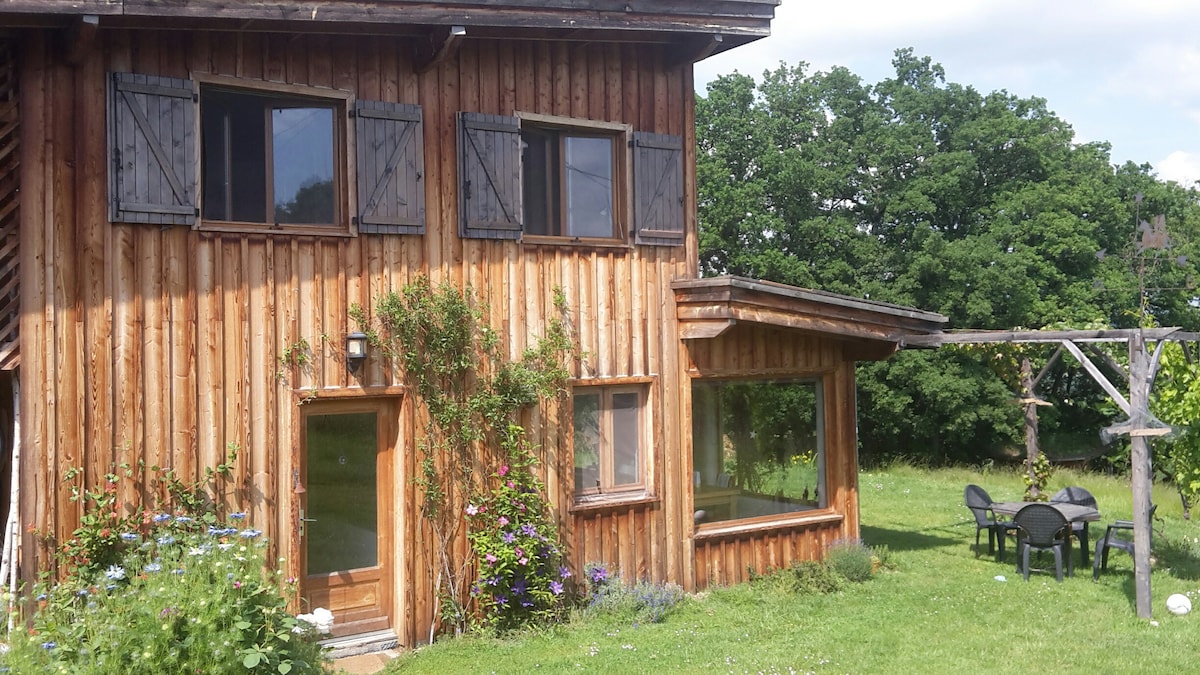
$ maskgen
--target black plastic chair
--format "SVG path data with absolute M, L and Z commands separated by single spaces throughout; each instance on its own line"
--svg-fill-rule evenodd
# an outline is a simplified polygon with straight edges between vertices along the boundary
M 1135 545 L 1132 539 L 1127 539 L 1117 536 L 1117 532 L 1132 532 L 1134 525 L 1133 521 L 1127 520 L 1118 520 L 1107 526 L 1104 536 L 1096 542 L 1096 548 L 1093 560 L 1093 579 L 1098 580 L 1099 574 L 1102 569 L 1107 570 L 1109 548 L 1115 548 L 1126 552 L 1133 556 L 1135 551 Z M 1152 505 L 1149 514 L 1152 522 L 1158 505 Z M 1151 526 L 1149 534 L 1153 535 L 1153 530 Z
M 1030 551 L 1050 551 L 1054 553 L 1056 577 L 1060 583 L 1063 579 L 1063 559 L 1066 558 L 1067 576 L 1073 576 L 1073 564 L 1070 554 L 1070 541 L 1072 534 L 1070 524 L 1064 515 L 1050 504 L 1034 503 L 1022 507 L 1013 518 L 1018 530 L 1017 546 L 1018 560 L 1017 571 L 1022 573 L 1027 582 L 1030 575 Z
M 975 548 L 977 558 L 980 550 L 980 531 L 987 530 L 989 534 L 989 554 L 995 554 L 997 561 L 1003 558 L 1004 549 L 1007 532 L 1014 531 L 1016 527 L 1013 522 L 999 520 L 990 507 L 994 502 L 985 490 L 978 485 L 970 484 L 964 489 L 964 502 L 971 511 L 975 518 L 977 526 Z
M 1098 503 L 1094 496 L 1084 488 L 1076 486 L 1070 486 L 1060 490 L 1051 497 L 1050 502 L 1070 503 L 1098 509 Z M 1089 538 L 1088 522 L 1084 521 L 1071 522 L 1072 533 L 1080 541 L 1081 560 L 1085 568 L 1088 564 Z

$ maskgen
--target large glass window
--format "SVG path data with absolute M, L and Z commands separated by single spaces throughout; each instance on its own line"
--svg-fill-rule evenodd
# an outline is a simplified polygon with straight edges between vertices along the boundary
M 617 230 L 617 135 L 539 127 L 525 123 L 521 131 L 523 153 L 522 162 L 522 184 L 526 234 L 589 239 L 612 239 L 621 236 Z
M 696 518 L 699 523 L 784 514 L 825 507 L 827 503 L 824 456 L 824 418 L 822 388 L 819 380 L 780 381 L 694 381 L 692 387 L 694 491 Z
M 643 405 L 644 401 L 643 389 L 636 387 L 615 387 L 587 386 L 575 388 L 573 418 L 575 483 L 576 495 L 599 495 L 644 489 L 646 464 L 644 441 Z
M 202 127 L 202 216 L 205 221 L 268 226 L 334 226 L 340 223 L 338 157 L 339 122 L 343 102 L 264 92 L 252 92 L 214 87 L 202 87 L 200 100 Z

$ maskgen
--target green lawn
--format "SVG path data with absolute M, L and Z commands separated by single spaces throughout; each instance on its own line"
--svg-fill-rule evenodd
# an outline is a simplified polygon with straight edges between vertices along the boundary
M 1183 520 L 1177 492 L 1157 486 L 1154 494 L 1162 522 L 1156 523 L 1152 622 L 1135 618 L 1132 558 L 1117 550 L 1110 556 L 1109 571 L 1093 583 L 1090 568 L 1058 584 L 1051 573 L 1036 573 L 1027 584 L 1014 570 L 1012 546 L 1004 563 L 973 553 L 974 521 L 962 503 L 962 488 L 970 481 L 984 486 L 997 501 L 1021 499 L 1024 485 L 1014 472 L 994 471 L 984 474 L 964 469 L 930 471 L 902 466 L 860 475 L 864 543 L 888 546 L 890 567 L 868 581 L 829 595 L 795 595 L 747 585 L 717 590 L 691 598 L 662 623 L 638 626 L 612 620 L 582 621 L 506 640 L 467 638 L 443 641 L 400 658 L 386 672 L 469 673 L 585 672 L 598 673 L 983 673 L 1132 673 L 1189 672 L 1200 648 L 1200 611 L 1180 618 L 1165 611 L 1166 596 L 1200 589 L 1200 525 Z M 1093 527 L 1093 539 L 1103 533 L 1103 522 L 1130 517 L 1131 501 L 1127 480 L 1060 470 L 1052 480 L 1052 491 L 1069 484 L 1082 485 L 1096 494 L 1104 520 Z

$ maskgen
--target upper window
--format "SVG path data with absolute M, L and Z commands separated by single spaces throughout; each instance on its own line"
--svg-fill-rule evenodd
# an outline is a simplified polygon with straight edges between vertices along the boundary
M 319 232 L 348 232 L 350 224 L 348 192 L 346 188 L 346 114 L 349 97 L 348 93 L 298 86 L 271 85 L 252 89 L 233 86 L 227 78 L 215 78 L 200 84 L 201 227 L 216 229 L 271 229 Z
M 335 227 L 344 221 L 344 192 L 340 170 L 343 131 L 339 122 L 345 118 L 343 102 L 202 86 L 200 99 L 202 148 L 202 218 L 206 221 L 275 226 L 296 225 Z
M 109 94 L 110 219 L 115 222 L 197 226 L 216 230 L 338 235 L 357 233 L 422 234 L 425 219 L 422 114 L 418 105 L 355 99 L 349 91 L 265 82 L 205 74 L 196 81 L 132 73 L 112 73 Z
M 645 438 L 646 426 L 643 418 L 645 409 L 645 388 L 640 386 L 584 386 L 575 388 L 573 395 L 574 411 L 573 415 L 575 490 L 577 497 L 594 496 L 645 490 L 647 486 L 648 459 Z
M 579 238 L 620 239 L 618 210 L 620 202 L 617 196 L 618 138 L 613 135 L 586 134 L 569 130 L 546 128 L 525 124 L 522 128 L 522 184 L 525 209 L 525 234 Z
M 819 380 L 777 381 L 693 381 L 692 392 L 694 495 L 695 516 L 698 523 L 785 514 L 826 507 L 824 412 L 822 386 Z
M 524 113 L 508 116 L 464 112 L 459 114 L 459 235 L 468 238 L 533 240 L 542 243 L 627 244 L 633 233 L 633 243 L 670 246 L 683 245 L 685 237 L 682 142 L 681 137 L 631 131 L 628 125 Z

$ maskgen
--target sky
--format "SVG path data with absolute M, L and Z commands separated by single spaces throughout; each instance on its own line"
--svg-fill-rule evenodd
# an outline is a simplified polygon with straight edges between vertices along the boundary
M 896 48 L 912 47 L 917 58 L 927 56 L 944 67 L 947 81 L 971 86 L 982 93 L 1003 90 L 1018 96 L 1046 98 L 1048 108 L 1073 127 L 1077 142 L 1109 141 L 1113 163 L 1151 163 L 1158 178 L 1190 185 L 1200 180 L 1200 0 L 834 0 L 783 0 L 775 13 L 771 36 L 696 63 L 696 89 L 702 95 L 709 80 L 736 71 L 761 80 L 762 73 L 784 64 L 809 63 L 808 73 L 844 66 L 870 85 L 895 75 L 891 63 Z

